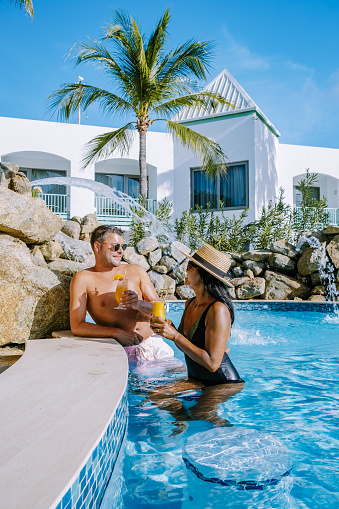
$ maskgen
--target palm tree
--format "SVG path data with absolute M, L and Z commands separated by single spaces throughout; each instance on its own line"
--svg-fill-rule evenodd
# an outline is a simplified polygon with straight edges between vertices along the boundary
M 117 148 L 124 154 L 128 154 L 136 129 L 139 134 L 140 195 L 147 198 L 146 155 L 146 135 L 149 128 L 155 121 L 164 121 L 168 131 L 181 141 L 185 147 L 192 149 L 202 160 L 202 167 L 211 175 L 224 170 L 225 155 L 218 143 L 170 119 L 185 107 L 214 108 L 220 104 L 229 104 L 221 95 L 208 91 L 192 91 L 192 77 L 196 79 L 205 79 L 212 52 L 212 43 L 190 40 L 167 53 L 163 50 L 167 37 L 167 29 L 170 18 L 169 10 L 166 10 L 148 40 L 141 34 L 136 22 L 122 11 L 115 11 L 113 22 L 107 28 L 103 39 L 113 44 L 113 51 L 109 52 L 101 42 L 78 43 L 74 48 L 76 59 L 76 65 L 86 62 L 99 65 L 107 74 L 116 87 L 116 93 L 81 83 L 64 84 L 49 96 L 48 101 L 51 110 L 58 113 L 59 118 L 66 120 L 80 108 L 84 110 L 97 101 L 104 113 L 121 115 L 132 114 L 136 120 L 126 123 L 123 127 L 98 136 L 87 143 L 84 166 L 110 156 Z
M 28 15 L 33 19 L 34 17 L 34 13 L 33 4 L 32 0 L 10 0 L 11 3 L 13 3 L 20 8 L 24 7 L 25 10 Z

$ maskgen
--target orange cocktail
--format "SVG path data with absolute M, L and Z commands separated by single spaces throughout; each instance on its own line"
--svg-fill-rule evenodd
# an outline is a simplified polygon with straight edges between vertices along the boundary
M 160 300 L 158 301 L 154 301 L 152 302 L 153 306 L 153 313 L 151 313 L 155 316 L 157 316 L 163 319 L 165 319 L 165 302 L 164 300 Z M 156 319 L 152 317 L 152 322 L 156 322 Z
M 124 291 L 128 290 L 128 277 L 124 277 L 124 278 L 118 280 L 118 284 L 115 293 L 115 298 L 119 305 L 119 307 L 117 308 L 124 309 L 121 305 L 121 301 L 122 295 Z

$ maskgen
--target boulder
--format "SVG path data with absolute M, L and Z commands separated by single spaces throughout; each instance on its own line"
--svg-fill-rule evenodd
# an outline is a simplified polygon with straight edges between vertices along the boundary
M 41 266 L 45 268 L 48 268 L 48 264 L 47 264 L 41 251 L 39 247 L 40 246 L 35 245 L 32 250 L 31 252 L 33 263 L 39 266 Z
M 279 300 L 294 299 L 294 297 L 299 297 L 306 300 L 309 296 L 310 292 L 310 288 L 303 283 L 297 280 L 286 275 L 281 274 L 267 270 L 264 276 L 266 280 L 266 290 L 264 296 L 265 300 Z
M 185 259 L 185 261 L 174 269 L 169 275 L 175 279 L 177 283 L 183 283 L 185 279 L 187 266 L 187 262 Z
M 245 260 L 251 260 L 261 262 L 266 261 L 271 252 L 267 250 L 251 250 L 247 252 L 242 254 L 242 258 Z
M 69 220 L 72 221 L 77 222 L 80 226 L 82 223 L 82 218 L 79 216 L 74 216 Z
M 315 272 L 319 271 L 320 266 L 325 266 L 325 260 L 326 254 L 325 250 L 321 250 L 310 247 L 305 249 L 297 264 L 298 272 L 303 276 L 309 275 Z
M 49 241 L 45 243 L 40 246 L 40 250 L 45 260 L 50 261 L 56 260 L 58 258 L 63 254 L 63 249 L 60 244 L 60 243 L 54 240 L 55 241 Z
M 260 275 L 263 271 L 265 267 L 265 264 L 262 262 L 258 262 L 251 260 L 245 260 L 243 263 L 243 267 L 247 269 L 250 269 L 254 274 L 256 276 Z
M 322 231 L 327 235 L 338 235 L 339 233 L 339 226 L 333 225 L 329 225 Z
M 244 272 L 242 268 L 243 267 L 237 266 L 232 269 L 232 275 L 237 278 L 243 276 Z M 255 263 L 254 261 L 253 263 Z
M 185 285 L 178 285 L 176 288 L 176 293 L 179 297 L 181 299 L 186 300 L 195 296 L 195 294 L 194 292 L 189 286 Z
M 148 274 L 156 291 L 159 295 L 162 294 L 166 293 L 170 294 L 174 294 L 176 285 L 174 280 L 170 277 L 166 275 L 162 275 L 156 272 L 151 270 Z
M 338 269 L 339 267 L 339 235 L 336 235 L 327 246 L 327 252 L 332 262 L 336 269 Z
M 270 247 L 270 249 L 272 252 L 280 254 L 286 256 L 290 258 L 294 258 L 297 256 L 298 252 L 295 247 L 295 246 L 284 240 L 280 240 L 273 242 Z
M 90 266 L 95 266 L 95 258 L 92 250 L 90 245 L 86 242 L 80 240 L 74 239 L 63 233 L 60 232 L 55 236 L 55 240 L 59 242 L 63 250 L 62 258 L 88 264 Z
M 157 272 L 162 274 L 166 274 L 167 272 L 167 267 L 163 265 L 156 265 L 152 267 L 152 271 L 153 270 Z
M 337 270 L 336 275 L 336 281 L 339 282 L 339 270 Z
M 176 260 L 174 258 L 165 255 L 165 256 L 162 257 L 159 263 L 159 265 L 167 266 L 166 267 L 168 272 L 169 272 L 175 269 L 178 264 Z
M 48 268 L 53 271 L 60 272 L 60 273 L 73 276 L 76 273 L 82 270 L 90 267 L 91 265 L 70 260 L 60 258 L 54 261 L 53 261 L 48 264 Z
M 151 268 L 150 267 L 145 258 L 145 257 L 137 253 L 135 248 L 133 247 L 127 247 L 123 253 L 123 260 L 124 260 L 128 263 L 136 264 L 139 265 L 147 271 Z
M 75 239 L 79 239 L 80 235 L 80 225 L 77 221 L 71 220 L 65 222 L 61 230 L 64 233 L 70 237 Z
M 241 264 L 242 264 L 243 260 L 243 258 L 241 254 L 237 253 L 229 252 L 225 252 L 225 254 L 226 254 L 230 257 L 235 261 Z
M 319 272 L 315 272 L 310 275 L 312 285 L 315 286 L 320 285 L 322 282 L 322 280 Z
M 326 298 L 322 295 L 311 295 L 308 299 L 308 301 L 319 302 L 325 302 L 326 300 Z
M 150 265 L 152 267 L 158 264 L 162 256 L 162 250 L 159 248 L 154 251 L 153 251 L 148 254 L 148 262 Z
M 144 238 L 140 241 L 138 243 L 136 247 L 138 252 L 142 255 L 146 255 L 154 251 L 158 248 L 158 240 L 154 237 L 150 236 Z
M 96 214 L 91 213 L 84 216 L 81 223 L 81 227 L 80 232 L 79 239 L 88 243 L 90 243 L 91 237 L 92 232 L 99 226 L 102 224 L 98 221 Z
M 1 301 L 0 312 L 0 344 L 21 343 L 28 339 L 50 337 L 53 330 L 69 329 L 69 288 L 70 278 L 61 274 L 57 275 L 47 269 L 34 264 L 31 253 L 27 246 L 21 241 L 8 235 L 0 234 L 0 297 Z
M 29 244 L 39 244 L 53 239 L 60 230 L 63 224 L 62 219 L 58 217 L 50 210 L 42 199 L 21 195 L 13 191 L 0 187 L 0 232 L 7 233 Z
M 266 283 L 264 278 L 256 277 L 244 283 L 236 288 L 236 294 L 237 298 L 242 300 L 260 296 L 264 294 L 265 290 L 265 283 Z
M 168 256 L 173 258 L 177 262 L 182 263 L 185 259 L 187 257 L 178 250 L 180 249 L 185 252 L 185 253 L 190 254 L 191 251 L 189 247 L 177 241 L 173 241 L 175 242 L 172 242 L 163 250 L 165 255 L 169 255 Z
M 245 277 L 234 278 L 230 280 L 231 284 L 235 287 L 239 286 L 249 281 L 250 279 L 251 278 L 247 277 L 243 276 Z
M 31 184 L 28 178 L 24 173 L 19 171 L 19 167 L 17 165 L 10 163 L 0 163 L 0 186 L 11 190 L 19 194 L 28 195 L 26 196 L 32 197 L 31 190 Z
M 244 274 L 245 277 L 250 277 L 248 278 L 253 279 L 254 277 L 254 272 L 253 274 L 252 270 L 248 269 L 245 269 Z
M 325 287 L 322 285 L 317 285 L 311 290 L 311 294 L 314 295 L 325 295 Z
M 271 253 L 267 259 L 268 263 L 270 266 L 279 270 L 289 271 L 293 271 L 295 267 L 295 264 L 289 257 L 282 254 L 276 253 Z
M 228 287 L 227 289 L 230 296 L 232 300 L 235 300 L 236 298 L 235 288 Z

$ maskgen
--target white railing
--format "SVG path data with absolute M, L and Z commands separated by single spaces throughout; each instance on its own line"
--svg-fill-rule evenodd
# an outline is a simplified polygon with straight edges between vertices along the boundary
M 63 220 L 67 220 L 70 218 L 69 195 L 57 194 L 52 194 L 44 193 L 37 196 L 41 197 L 46 203 L 48 208 L 53 211 L 56 215 L 60 216 Z
M 131 223 L 132 217 L 132 213 L 128 207 L 124 208 L 123 204 L 118 204 L 111 198 L 104 197 L 100 196 L 95 196 L 95 212 L 99 221 L 103 223 L 113 223 L 117 226 L 127 226 Z M 152 213 L 155 212 L 157 203 L 156 200 L 151 199 L 147 199 L 146 206 L 147 210 Z M 122 202 L 130 203 L 128 199 L 121 199 Z
M 339 225 L 339 209 L 337 208 L 327 208 L 323 210 L 328 214 L 328 220 L 327 224 L 330 225 Z M 301 207 L 295 207 L 294 210 L 298 216 L 301 212 Z

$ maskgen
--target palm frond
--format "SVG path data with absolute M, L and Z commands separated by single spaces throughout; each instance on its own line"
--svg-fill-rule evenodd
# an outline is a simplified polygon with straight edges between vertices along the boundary
M 157 61 L 160 52 L 166 40 L 167 30 L 167 26 L 171 17 L 169 8 L 167 9 L 162 17 L 159 21 L 158 24 L 149 38 L 147 46 L 145 52 L 147 62 L 150 69 L 153 69 Z
M 98 102 L 102 111 L 106 114 L 111 114 L 122 115 L 127 113 L 133 111 L 132 105 L 124 99 L 105 90 L 88 85 L 78 83 L 64 84 L 47 98 L 48 108 L 53 114 L 56 113 L 61 120 L 68 120 L 72 114 L 77 113 L 79 106 L 82 111 L 87 109 L 93 102 Z
M 227 156 L 217 142 L 181 124 L 168 120 L 167 119 L 166 124 L 168 129 L 176 138 L 180 140 L 184 147 L 193 151 L 201 161 L 202 165 L 202 169 L 206 172 L 206 174 L 212 177 L 218 174 L 223 174 L 227 172 L 227 166 L 226 162 Z
M 33 4 L 32 0 L 10 0 L 11 3 L 13 3 L 20 8 L 24 8 L 26 12 L 31 18 L 32 19 L 34 19 L 34 11 Z
M 94 163 L 101 159 L 109 158 L 115 150 L 119 150 L 122 155 L 127 155 L 129 151 L 135 135 L 136 131 L 131 129 L 136 123 L 130 122 L 121 128 L 111 132 L 105 133 L 94 138 L 85 145 L 85 156 L 82 162 L 85 168 L 92 163 Z

